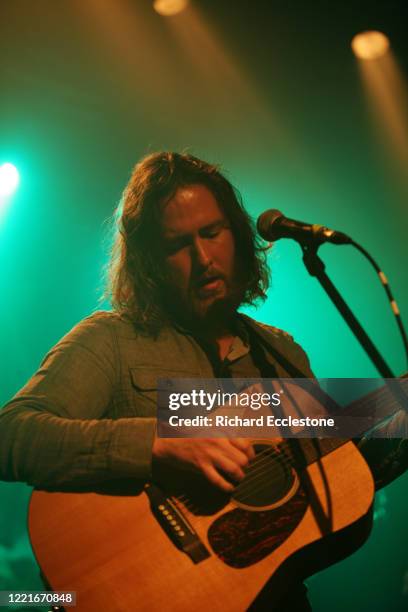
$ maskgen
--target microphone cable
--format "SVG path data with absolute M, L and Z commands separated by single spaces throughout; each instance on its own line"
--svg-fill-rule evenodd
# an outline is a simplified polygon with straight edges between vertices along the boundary
M 362 253 L 371 264 L 375 270 L 385 291 L 390 304 L 390 306 L 396 320 L 400 333 L 405 350 L 406 362 L 407 370 L 408 368 L 408 340 L 406 332 L 397 303 L 393 295 L 390 285 L 386 276 L 373 257 L 369 254 L 367 250 L 352 239 L 349 244 L 355 247 L 358 251 Z

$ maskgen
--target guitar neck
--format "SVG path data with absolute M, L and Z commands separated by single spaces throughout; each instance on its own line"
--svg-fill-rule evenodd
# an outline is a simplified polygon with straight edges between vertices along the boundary
M 363 414 L 367 417 L 371 414 L 381 414 L 384 421 L 403 407 L 407 410 L 408 382 L 407 373 L 399 379 L 399 386 L 384 385 L 382 388 L 378 389 L 351 403 L 339 412 L 342 416 L 358 416 Z M 315 462 L 320 458 L 330 453 L 351 440 L 351 438 L 294 438 L 284 440 L 279 444 L 280 449 L 288 458 L 292 464 L 306 466 Z M 366 432 L 362 431 L 359 436 L 363 436 Z

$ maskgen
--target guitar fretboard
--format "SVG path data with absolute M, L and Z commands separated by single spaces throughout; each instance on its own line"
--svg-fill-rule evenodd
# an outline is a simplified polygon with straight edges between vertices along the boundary
M 363 415 L 366 416 L 372 413 L 380 413 L 384 419 L 388 418 L 402 408 L 407 409 L 408 383 L 407 374 L 399 379 L 399 385 L 386 385 L 370 393 L 359 399 L 354 401 L 340 411 L 339 415 L 350 417 Z M 291 439 L 285 439 L 279 446 L 281 450 L 293 465 L 303 466 L 307 466 L 335 450 L 350 440 L 341 438 L 296 438 Z M 359 435 L 362 436 L 366 433 L 362 430 Z

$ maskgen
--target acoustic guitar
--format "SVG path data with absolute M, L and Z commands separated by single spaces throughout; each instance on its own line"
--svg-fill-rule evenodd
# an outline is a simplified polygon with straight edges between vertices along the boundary
M 33 491 L 29 509 L 29 532 L 35 555 L 47 582 L 54 591 L 76 591 L 76 611 L 81 612 L 99 611 L 120 612 L 130 611 L 208 612 L 245 612 L 267 582 L 271 603 L 277 604 L 294 584 L 351 554 L 365 542 L 371 530 L 374 483 L 369 467 L 352 441 L 332 438 L 318 439 L 293 439 L 253 440 L 256 455 L 247 468 L 245 477 L 230 496 L 218 491 L 201 477 L 188 473 L 161 474 L 157 482 L 142 486 L 132 483 L 98 492 L 61 492 Z M 390 413 L 398 409 L 396 399 L 382 389 L 375 399 L 390 403 Z

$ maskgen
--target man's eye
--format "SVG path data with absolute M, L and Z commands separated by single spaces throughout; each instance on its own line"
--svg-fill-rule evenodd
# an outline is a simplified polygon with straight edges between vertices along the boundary
M 179 245 L 175 244 L 168 244 L 166 245 L 165 246 L 165 251 L 168 255 L 176 253 L 179 249 L 180 248 Z
M 213 238 L 217 237 L 220 233 L 222 229 L 221 227 L 217 227 L 217 228 L 210 229 L 205 232 L 204 237 L 209 238 Z
M 170 255 L 176 253 L 186 246 L 186 242 L 184 241 L 175 241 L 171 242 L 165 243 L 165 248 L 166 254 Z

